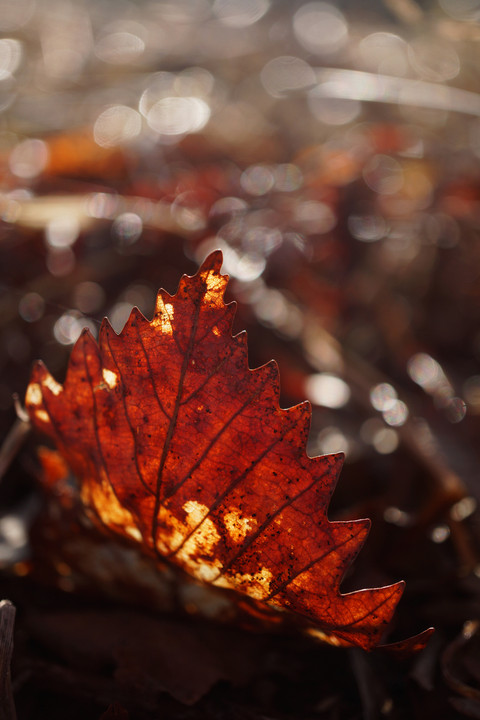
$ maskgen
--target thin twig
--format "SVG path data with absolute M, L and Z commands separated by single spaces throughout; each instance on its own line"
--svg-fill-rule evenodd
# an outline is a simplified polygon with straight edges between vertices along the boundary
M 5 473 L 18 452 L 31 428 L 30 422 L 21 417 L 18 416 L 0 448 L 0 480 L 2 479 Z
M 16 720 L 16 713 L 11 682 L 11 661 L 13 650 L 13 633 L 16 609 L 9 600 L 4 600 L 0 602 L 0 720 Z

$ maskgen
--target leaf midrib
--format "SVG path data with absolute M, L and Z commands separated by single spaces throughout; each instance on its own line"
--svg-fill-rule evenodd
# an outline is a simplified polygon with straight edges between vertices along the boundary
M 157 552 L 156 541 L 156 537 L 158 526 L 158 516 L 161 504 L 160 493 L 163 472 L 170 449 L 171 442 L 174 434 L 181 404 L 181 398 L 183 391 L 183 386 L 195 341 L 200 313 L 202 304 L 200 297 L 196 303 L 195 311 L 194 315 L 188 345 L 184 357 L 179 377 L 175 401 L 162 450 L 157 476 L 155 491 L 155 502 L 152 519 L 152 525 L 151 538 L 155 552 Z M 202 297 L 205 295 L 206 283 L 204 280 L 202 286 Z

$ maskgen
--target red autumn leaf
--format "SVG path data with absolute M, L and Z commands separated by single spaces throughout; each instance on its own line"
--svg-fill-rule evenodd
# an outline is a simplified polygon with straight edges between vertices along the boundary
M 139 544 L 143 551 L 174 564 L 201 581 L 247 594 L 253 598 L 301 615 L 319 628 L 317 635 L 334 644 L 369 649 L 378 644 L 401 595 L 404 583 L 340 594 L 342 577 L 364 542 L 369 529 L 369 520 L 329 522 L 326 511 L 343 461 L 342 454 L 308 458 L 305 449 L 310 419 L 310 404 L 280 409 L 278 370 L 274 361 L 254 370 L 248 368 L 246 334 L 230 335 L 235 304 L 224 305 L 223 295 L 228 279 L 220 274 L 221 252 L 212 253 L 194 277 L 184 276 L 174 297 L 160 290 L 153 319 L 149 321 L 135 308 L 119 336 L 105 320 L 101 327 L 98 344 L 86 330 L 73 348 L 64 386 L 56 382 L 41 362 L 35 366 L 26 396 L 26 407 L 35 426 L 53 439 L 79 481 L 83 503 L 105 527 Z

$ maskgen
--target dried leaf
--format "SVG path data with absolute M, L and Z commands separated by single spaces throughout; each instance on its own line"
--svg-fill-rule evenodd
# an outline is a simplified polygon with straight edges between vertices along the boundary
M 278 369 L 274 361 L 254 370 L 248 368 L 246 334 L 230 335 L 235 304 L 225 305 L 223 299 L 227 278 L 220 274 L 221 252 L 212 253 L 194 277 L 184 276 L 174 297 L 160 290 L 152 322 L 135 308 L 119 336 L 104 320 L 97 343 L 86 330 L 73 348 L 64 386 L 55 381 L 41 362 L 34 368 L 25 403 L 35 427 L 52 438 L 80 482 L 83 503 L 101 525 L 139 544 L 144 552 L 174 564 L 201 581 L 247 594 L 252 598 L 304 616 L 319 629 L 311 632 L 335 645 L 355 645 L 369 650 L 378 644 L 401 595 L 404 583 L 340 594 L 341 579 L 365 540 L 370 521 L 329 522 L 326 511 L 343 461 L 341 454 L 311 458 L 305 453 L 311 410 L 308 402 L 288 409 L 280 409 Z

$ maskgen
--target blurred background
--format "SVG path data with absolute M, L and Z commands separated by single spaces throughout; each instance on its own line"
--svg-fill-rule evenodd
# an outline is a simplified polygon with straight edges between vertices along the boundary
M 372 517 L 374 530 L 344 588 L 407 580 L 407 593 L 398 611 L 397 636 L 436 624 L 437 634 L 413 673 L 412 706 L 388 706 L 361 696 L 364 710 L 400 717 L 461 716 L 480 717 L 480 667 L 476 630 L 480 612 L 479 463 L 480 396 L 480 8 L 479 0 L 391 0 L 288 2 L 269 0 L 191 0 L 130 2 L 119 0 L 0 0 L 0 427 L 4 438 L 15 420 L 12 394 L 24 395 L 33 359 L 41 358 L 60 382 L 63 378 L 70 349 L 84 326 L 95 335 L 105 314 L 119 333 L 134 305 L 150 318 L 159 286 L 173 293 L 183 272 L 192 274 L 212 248 L 224 250 L 224 271 L 231 276 L 228 297 L 239 302 L 234 330 L 248 329 L 250 365 L 255 367 L 275 357 L 280 367 L 282 407 L 309 399 L 313 410 L 308 453 L 346 452 L 346 464 L 330 510 L 331 518 Z M 37 580 L 75 593 L 74 568 L 45 557 L 45 538 L 32 542 L 27 531 L 38 506 L 33 440 L 16 458 L 0 487 L 0 561 L 7 595 L 37 572 Z M 357 717 L 354 703 L 345 714 L 334 704 L 310 717 Z

